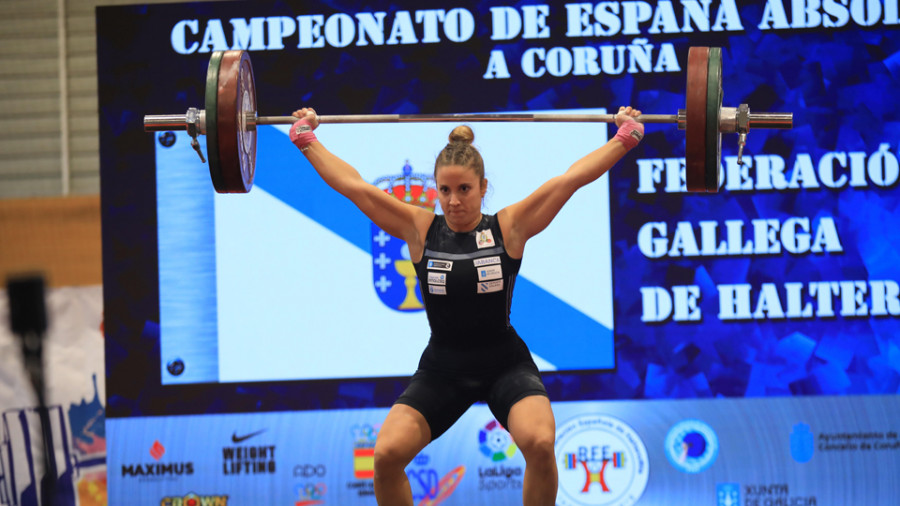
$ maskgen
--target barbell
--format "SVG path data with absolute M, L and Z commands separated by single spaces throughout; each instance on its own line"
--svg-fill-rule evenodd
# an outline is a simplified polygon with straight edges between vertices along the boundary
M 298 120 L 291 116 L 258 116 L 255 85 L 249 53 L 243 50 L 213 51 L 208 65 L 205 92 L 205 109 L 189 108 L 185 114 L 163 115 L 145 115 L 144 131 L 186 130 L 192 139 L 192 146 L 205 162 L 197 140 L 198 135 L 207 135 L 207 154 L 211 178 L 217 193 L 247 193 L 252 187 L 255 171 L 256 139 L 256 125 L 292 124 Z M 691 192 L 717 192 L 721 179 L 721 133 L 739 133 L 738 160 L 740 165 L 748 131 L 753 128 L 790 129 L 793 123 L 792 113 L 751 113 L 747 104 L 741 104 L 737 107 L 722 107 L 722 53 L 719 47 L 690 47 L 688 55 L 685 108 L 672 115 L 642 114 L 637 120 L 643 123 L 673 123 L 686 132 L 685 175 L 687 190 Z M 616 122 L 613 114 L 490 113 L 486 114 L 407 114 L 319 115 L 319 124 L 437 122 Z

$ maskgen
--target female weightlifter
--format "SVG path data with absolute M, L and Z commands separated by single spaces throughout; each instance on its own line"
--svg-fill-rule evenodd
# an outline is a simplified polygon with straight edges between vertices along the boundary
M 510 324 L 509 315 L 514 284 L 527 240 L 545 229 L 576 190 L 602 176 L 643 138 L 643 125 L 634 120 L 641 112 L 631 107 L 621 107 L 615 118 L 618 131 L 611 141 L 575 162 L 566 172 L 547 181 L 530 195 L 490 216 L 480 212 L 487 187 L 482 156 L 472 144 L 475 135 L 467 125 L 456 126 L 436 160 L 434 173 L 442 215 L 404 203 L 364 180 L 353 167 L 326 149 L 314 136 L 318 121 L 314 109 L 302 108 L 292 114 L 299 120 L 291 127 L 290 137 L 327 184 L 347 198 L 384 231 L 406 242 L 417 274 L 432 335 L 407 388 L 394 403 L 378 433 L 374 455 L 376 500 L 381 506 L 413 505 L 412 492 L 404 469 L 427 444 L 442 435 L 474 402 L 485 401 L 498 421 L 507 429 L 526 460 L 523 488 L 523 505 L 554 505 L 558 479 L 554 449 L 555 422 L 547 392 L 528 348 Z

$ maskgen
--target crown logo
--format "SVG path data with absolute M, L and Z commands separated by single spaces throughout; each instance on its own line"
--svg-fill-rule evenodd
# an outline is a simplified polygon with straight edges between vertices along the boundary
M 433 212 L 436 206 L 437 194 L 435 179 L 431 175 L 413 173 L 413 169 L 407 160 L 402 169 L 402 174 L 381 177 L 375 181 L 374 185 L 401 201 L 429 210 Z

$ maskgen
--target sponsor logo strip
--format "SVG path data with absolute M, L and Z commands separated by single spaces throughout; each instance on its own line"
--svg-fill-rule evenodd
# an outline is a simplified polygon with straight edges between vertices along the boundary
M 483 281 L 501 278 L 502 276 L 502 267 L 498 265 L 492 265 L 490 266 L 486 266 L 478 269 L 478 280 Z
M 429 259 L 427 263 L 427 268 L 430 269 L 435 270 L 452 271 L 453 261 L 443 260 L 439 260 Z
M 476 244 L 478 249 L 486 248 L 490 248 L 495 246 L 495 242 L 492 233 L 491 229 L 484 229 L 486 230 L 476 231 Z
M 500 264 L 501 260 L 499 256 L 493 256 L 489 257 L 486 257 L 474 259 L 473 263 L 475 267 L 479 267 L 489 265 Z
M 446 274 L 442 273 L 428 272 L 427 283 L 435 285 L 446 285 Z
M 428 285 L 429 293 L 437 295 L 446 295 L 446 287 L 444 286 L 440 286 Z
M 488 293 L 500 291 L 503 289 L 503 282 L 502 278 L 497 280 L 481 282 L 477 283 L 477 293 Z

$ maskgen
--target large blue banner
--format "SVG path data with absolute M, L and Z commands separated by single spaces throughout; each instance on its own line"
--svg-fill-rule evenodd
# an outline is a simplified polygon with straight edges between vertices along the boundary
M 615 172 L 611 178 L 615 308 L 617 352 L 630 356 L 626 368 L 642 372 L 643 381 L 632 389 L 611 388 L 606 395 L 646 398 L 898 393 L 896 354 L 900 332 L 899 240 L 890 227 L 898 215 L 898 109 L 875 97 L 889 97 L 898 77 L 895 64 L 900 36 L 897 31 L 845 30 L 834 40 L 829 33 L 791 32 L 778 36 L 768 30 L 775 25 L 764 18 L 760 24 L 747 23 L 746 33 L 730 37 L 724 49 L 725 101 L 771 96 L 773 100 L 750 108 L 773 106 L 794 111 L 795 125 L 791 131 L 750 131 L 741 166 L 737 162 L 735 136 L 723 138 L 722 179 L 718 195 L 686 193 L 684 160 L 673 137 L 659 152 L 638 154 L 636 170 Z M 759 19 L 756 6 L 742 9 L 742 19 Z
M 752 400 L 583 401 L 554 403 L 557 424 L 556 455 L 559 477 L 558 505 L 603 506 L 629 504 L 690 505 L 700 503 L 721 506 L 760 504 L 891 504 L 900 492 L 900 485 L 882 474 L 896 465 L 900 444 L 896 414 L 900 406 L 895 396 L 863 396 L 836 402 L 831 398 Z M 195 496 L 198 503 L 220 506 L 242 504 L 348 505 L 373 504 L 372 448 L 387 408 L 369 409 L 114 419 L 108 422 L 109 464 L 110 504 L 182 506 Z M 450 431 L 424 449 L 406 469 L 416 505 L 521 505 L 525 462 L 509 434 L 495 421 L 486 405 L 471 408 Z
M 897 0 L 609 2 L 384 2 L 359 3 L 329 1 L 217 2 L 97 8 L 97 21 L 111 498 L 140 497 L 149 504 L 371 503 L 372 441 L 387 409 L 404 388 L 429 337 L 419 286 L 409 270 L 408 251 L 322 182 L 290 142 L 284 126 L 259 126 L 255 187 L 246 195 L 217 195 L 185 132 L 145 133 L 140 122 L 145 114 L 176 114 L 205 104 L 207 64 L 212 50 L 247 49 L 253 62 L 260 115 L 285 115 L 305 105 L 323 114 L 554 112 L 604 113 L 630 103 L 651 114 L 675 115 L 685 107 L 687 56 L 690 46 L 721 47 L 725 107 L 747 104 L 751 113 L 793 112 L 792 130 L 751 129 L 739 163 L 737 134 L 723 134 L 719 192 L 686 192 L 685 133 L 674 125 L 647 124 L 645 139 L 605 176 L 577 193 L 551 226 L 528 243 L 510 317 L 539 365 L 556 413 L 560 504 L 887 504 L 897 493 L 893 483 L 875 477 L 895 470 L 900 375 L 900 235 L 892 225 L 899 210 L 900 110 L 891 98 L 900 85 L 900 37 Z M 418 504 L 518 504 L 523 462 L 501 427 L 477 404 L 450 432 L 427 448 L 407 469 Z M 486 123 L 473 126 L 490 185 L 483 211 L 493 213 L 523 197 L 611 137 L 607 124 Z M 386 192 L 437 211 L 430 174 L 452 124 L 321 125 L 317 138 Z

